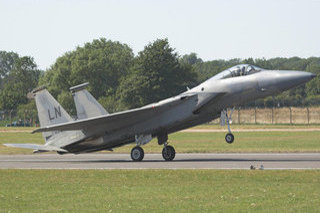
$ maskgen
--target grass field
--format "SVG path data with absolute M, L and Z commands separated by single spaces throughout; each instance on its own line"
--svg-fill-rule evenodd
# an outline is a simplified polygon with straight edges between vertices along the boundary
M 257 212 L 319 212 L 320 196 L 320 170 L 285 170 L 281 171 L 239 170 L 0 170 L 0 212 Z M 225 132 L 201 133 L 179 132 L 169 136 L 169 141 L 179 153 L 204 152 L 320 152 L 320 131 L 305 132 L 301 131 L 293 132 L 280 131 L 282 132 L 234 132 L 236 139 L 233 144 L 227 144 L 224 140 Z M 30 154 L 32 150 L 9 148 L 2 145 L 4 143 L 34 143 L 43 144 L 42 134 L 32 134 L 25 132 L 4 132 L 5 129 L 0 129 L 0 154 Z M 320 128 L 318 126 L 254 125 L 233 126 L 234 129 L 298 128 Z M 155 140 L 144 146 L 145 152 L 160 153 L 162 148 Z M 115 150 L 117 152 L 129 152 L 133 145 L 129 145 Z M 206 129 L 211 128 L 220 130 L 219 126 L 206 125 L 197 127 Z M 31 130 L 28 128 L 22 129 L 18 130 Z M 15 131 L 16 127 L 9 130 Z
M 1 189 L 0 194 L 0 212 L 250 212 L 254 211 L 265 212 L 318 212 L 320 200 L 320 170 L 296 171 L 292 170 L 282 171 L 208 170 L 74 170 L 0 170 Z
M 184 153 L 189 153 L 204 152 L 208 153 L 213 152 L 320 152 L 320 131 L 302 132 L 304 131 L 288 132 L 284 131 L 278 132 L 235 132 L 235 142 L 232 144 L 227 144 L 224 140 L 225 132 L 205 132 L 201 133 L 181 132 L 169 135 L 169 143 L 174 146 L 177 152 Z M 31 134 L 27 132 L 0 132 L 0 149 L 0 154 L 28 154 L 32 153 L 32 150 L 12 148 L 6 147 L 1 144 L 8 143 L 33 143 L 42 144 L 44 143 L 41 134 Z M 306 128 L 319 128 L 319 126 L 311 126 L 261 125 L 244 125 L 240 126 L 235 126 L 234 129 L 239 129 L 243 128 L 252 129 L 261 129 L 276 128 L 280 129 L 297 128 L 301 129 Z M 157 143 L 155 139 L 148 144 L 143 146 L 146 153 L 160 153 L 162 149 Z M 116 152 L 121 152 L 128 153 L 134 145 L 132 144 L 114 150 Z M 216 129 L 220 128 L 219 126 L 206 125 L 197 127 L 199 128 L 209 128 Z

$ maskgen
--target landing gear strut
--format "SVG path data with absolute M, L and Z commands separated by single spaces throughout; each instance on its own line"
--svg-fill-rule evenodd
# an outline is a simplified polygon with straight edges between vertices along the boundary
M 142 161 L 144 157 L 144 150 L 139 146 L 134 147 L 131 151 L 131 157 L 133 161 Z
M 168 145 L 167 146 L 165 142 L 165 145 L 162 151 L 162 155 L 165 161 L 172 161 L 175 157 L 175 150 L 172 146 Z
M 157 137 L 159 146 L 160 145 L 164 145 L 162 152 L 162 155 L 165 161 L 172 161 L 175 157 L 175 153 L 176 153 L 174 148 L 167 143 L 168 139 L 168 134 L 165 132 L 161 134 L 160 133 Z
M 230 144 L 233 143 L 234 139 L 234 135 L 231 133 L 230 122 L 230 121 L 234 108 L 231 110 L 230 117 L 228 115 L 228 110 L 225 110 L 223 111 L 225 119 L 227 124 L 228 130 L 228 132 L 225 137 L 226 142 Z

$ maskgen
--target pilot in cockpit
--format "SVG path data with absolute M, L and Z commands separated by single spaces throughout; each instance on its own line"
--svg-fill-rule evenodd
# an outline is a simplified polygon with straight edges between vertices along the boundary
M 245 75 L 245 66 L 242 66 L 241 70 L 240 75 L 241 76 Z
M 221 72 L 211 78 L 213 80 L 223 79 L 233 77 L 243 76 L 252 74 L 260 71 L 264 69 L 261 68 L 253 65 L 245 64 L 240 64 L 242 65 L 237 65 Z
M 239 76 L 240 74 L 240 68 L 238 66 L 234 72 L 234 76 Z

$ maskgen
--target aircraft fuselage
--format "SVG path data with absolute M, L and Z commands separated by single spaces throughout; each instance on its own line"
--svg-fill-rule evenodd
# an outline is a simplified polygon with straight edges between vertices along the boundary
M 254 100 L 276 94 L 311 80 L 315 75 L 307 72 L 297 71 L 262 70 L 262 71 L 248 75 L 239 76 L 235 77 L 218 79 L 212 78 L 189 90 L 177 96 L 163 100 L 162 102 L 170 101 L 175 98 L 178 99 L 188 96 L 183 104 L 179 104 L 161 112 L 157 116 L 151 117 L 139 123 L 128 123 L 125 128 L 117 129 L 108 128 L 107 132 L 103 131 L 102 127 L 92 127 L 89 134 L 84 134 L 85 137 L 79 139 L 77 143 L 66 146 L 65 149 L 72 153 L 91 152 L 106 149 L 110 149 L 130 143 L 135 142 L 136 135 L 151 135 L 153 138 L 163 134 L 168 134 L 208 122 L 220 116 L 222 110 L 232 107 L 247 103 Z M 157 110 L 157 103 L 154 103 L 154 110 Z

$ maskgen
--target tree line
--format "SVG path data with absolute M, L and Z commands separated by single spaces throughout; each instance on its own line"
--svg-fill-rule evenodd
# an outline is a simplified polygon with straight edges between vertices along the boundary
M 31 56 L 21 56 L 13 52 L 0 51 L 0 110 L 15 110 L 22 111 L 35 109 L 35 102 L 27 98 L 27 94 L 35 87 L 45 85 L 55 98 L 71 113 L 75 115 L 73 100 L 68 88 L 72 86 L 86 82 L 90 83 L 88 89 L 109 112 L 113 112 L 142 106 L 180 93 L 198 84 L 216 74 L 232 66 L 243 63 L 253 64 L 266 69 L 299 70 L 320 74 L 320 57 L 301 58 L 297 57 L 287 58 L 257 59 L 249 58 L 244 60 L 240 59 L 204 61 L 194 53 L 181 56 L 170 45 L 167 39 L 158 39 L 146 45 L 136 56 L 127 44 L 100 38 L 84 44 L 58 58 L 52 66 L 45 71 L 39 69 Z M 247 104 L 242 107 L 251 106 L 265 107 L 280 106 L 301 106 L 320 105 L 320 79 L 317 77 L 308 83 L 283 93 L 275 97 L 270 97 Z

